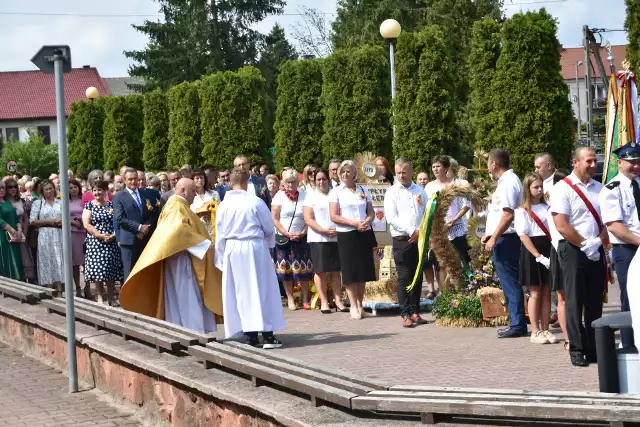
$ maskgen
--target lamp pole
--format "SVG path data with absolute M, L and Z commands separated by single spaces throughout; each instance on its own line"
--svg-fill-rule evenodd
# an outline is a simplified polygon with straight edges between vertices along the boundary
M 576 85 L 576 95 L 577 109 L 578 131 L 577 133 L 578 137 L 578 142 L 581 138 L 581 132 L 582 132 L 581 128 L 582 124 L 581 117 L 580 91 L 579 74 L 579 67 L 584 63 L 581 61 L 576 61 L 576 75 L 575 79 Z
M 69 380 L 69 392 L 73 393 L 78 391 L 78 385 L 76 351 L 76 343 L 73 276 L 72 266 L 69 194 L 65 107 L 64 98 L 64 85 L 63 74 L 71 70 L 71 58 L 69 46 L 43 46 L 37 54 L 32 58 L 32 62 L 44 72 L 54 74 L 56 102 L 59 160 L 59 173 L 61 191 L 62 225 L 63 268 L 65 287 L 67 350 L 67 356 Z
M 380 33 L 383 38 L 389 40 L 390 50 L 390 69 L 391 87 L 392 103 L 395 98 L 396 90 L 395 63 L 395 43 L 401 32 L 401 26 L 395 19 L 387 19 L 380 25 Z M 393 135 L 395 140 L 396 133 L 395 120 L 395 111 L 394 114 Z

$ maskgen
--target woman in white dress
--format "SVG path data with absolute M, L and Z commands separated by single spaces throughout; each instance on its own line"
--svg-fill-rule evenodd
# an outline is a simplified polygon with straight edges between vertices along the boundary
M 32 203 L 30 218 L 31 226 L 38 229 L 37 264 L 38 281 L 40 285 L 53 287 L 62 292 L 63 272 L 62 241 L 62 222 L 61 201 L 56 198 L 56 191 L 53 182 L 45 179 L 42 183 L 42 197 Z
M 202 213 L 196 213 L 202 206 L 214 201 L 220 202 L 219 193 L 215 190 L 209 190 L 208 181 L 205 172 L 202 170 L 198 170 L 193 173 L 193 179 L 196 185 L 196 194 L 193 202 L 190 207 L 193 212 L 198 214 L 200 219 L 206 227 L 210 237 L 212 236 L 211 217 L 208 212 Z

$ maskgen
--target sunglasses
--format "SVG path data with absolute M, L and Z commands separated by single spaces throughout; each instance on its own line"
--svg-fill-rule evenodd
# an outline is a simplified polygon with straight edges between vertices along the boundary
M 16 185 L 10 185 L 5 187 L 8 189 L 16 189 L 19 187 Z

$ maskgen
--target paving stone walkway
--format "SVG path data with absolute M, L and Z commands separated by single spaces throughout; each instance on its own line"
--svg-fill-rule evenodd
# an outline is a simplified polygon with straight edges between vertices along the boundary
M 88 390 L 72 394 L 68 394 L 68 379 L 63 373 L 36 360 L 28 357 L 0 342 L 0 427 L 53 427 L 57 426 L 90 427 L 143 426 L 136 418 L 132 410 L 109 403 L 107 398 L 97 390 Z

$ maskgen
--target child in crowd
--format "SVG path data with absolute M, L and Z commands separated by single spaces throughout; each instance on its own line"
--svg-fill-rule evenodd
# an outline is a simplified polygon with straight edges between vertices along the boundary
M 547 223 L 547 213 L 549 206 L 544 202 L 543 179 L 538 173 L 528 173 L 523 180 L 523 201 L 521 207 L 516 210 L 514 222 L 516 231 L 520 237 L 522 244 L 520 252 L 520 263 L 519 276 L 521 285 L 528 287 L 530 294 L 528 305 L 528 309 L 531 327 L 531 342 L 537 344 L 556 343 L 557 339 L 549 330 L 551 297 L 549 272 L 550 262 L 551 238 Z

